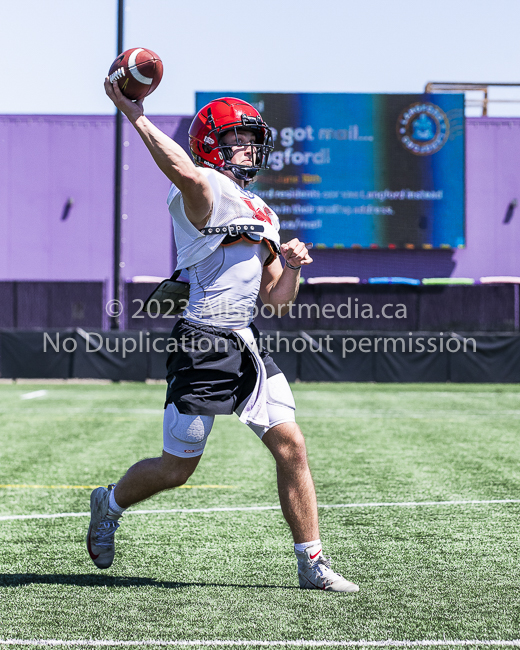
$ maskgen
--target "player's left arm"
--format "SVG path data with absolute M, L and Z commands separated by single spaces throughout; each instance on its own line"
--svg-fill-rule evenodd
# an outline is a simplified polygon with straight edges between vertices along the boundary
M 291 305 L 296 299 L 300 284 L 300 267 L 312 263 L 312 259 L 305 244 L 297 239 L 293 239 L 289 242 L 281 245 L 281 253 L 286 263 L 283 268 L 279 257 L 263 270 L 260 289 L 260 296 L 263 303 L 272 307 L 274 313 L 278 316 L 282 316 L 289 312 Z

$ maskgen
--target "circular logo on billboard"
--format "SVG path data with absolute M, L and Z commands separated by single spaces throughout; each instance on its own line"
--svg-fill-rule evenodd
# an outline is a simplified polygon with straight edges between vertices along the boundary
M 397 129 L 398 138 L 406 149 L 417 155 L 430 155 L 440 150 L 447 141 L 449 133 L 449 121 L 443 110 L 435 104 L 425 102 L 412 104 L 401 113 L 398 120 Z

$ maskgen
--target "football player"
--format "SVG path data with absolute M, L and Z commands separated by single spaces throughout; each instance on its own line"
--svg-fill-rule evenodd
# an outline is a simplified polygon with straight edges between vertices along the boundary
M 247 187 L 261 169 L 266 168 L 272 145 L 271 130 L 254 107 L 238 98 L 216 98 L 197 113 L 188 132 L 193 161 L 178 144 L 152 124 L 144 115 L 142 102 L 129 101 L 107 77 L 104 87 L 108 96 L 135 127 L 161 171 L 173 182 L 168 198 L 178 253 L 178 269 L 188 269 L 190 286 L 188 306 L 174 328 L 171 337 L 179 343 L 177 352 L 170 354 L 167 364 L 167 389 L 163 429 L 163 456 L 142 460 L 131 467 L 116 485 L 94 490 L 91 495 L 91 519 L 87 537 L 87 548 L 97 568 L 108 568 L 114 559 L 114 534 L 125 509 L 161 491 L 185 484 L 200 461 L 216 415 L 236 413 L 268 447 L 276 462 L 279 497 L 283 514 L 293 535 L 300 587 L 338 592 L 357 592 L 359 587 L 335 572 L 321 550 L 315 489 L 308 465 L 304 438 L 294 416 L 295 405 L 288 381 L 267 352 L 258 345 L 258 331 L 251 322 L 258 295 L 279 316 L 286 314 L 298 293 L 301 266 L 313 262 L 305 245 L 296 238 L 280 245 L 278 216 Z

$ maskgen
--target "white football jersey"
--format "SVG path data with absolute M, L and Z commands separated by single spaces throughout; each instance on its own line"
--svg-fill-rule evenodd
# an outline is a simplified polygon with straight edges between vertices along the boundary
M 279 220 L 275 212 L 268 207 L 262 199 L 247 189 L 243 189 L 232 180 L 223 174 L 212 169 L 201 168 L 200 171 L 207 177 L 213 192 L 213 207 L 211 216 L 205 227 L 218 227 L 231 224 L 250 225 L 262 225 L 264 229 L 263 236 L 279 245 Z M 173 223 L 175 240 L 177 249 L 177 269 L 184 269 L 202 260 L 216 250 L 225 237 L 225 233 L 221 234 L 203 235 L 186 217 L 182 196 L 178 188 L 172 185 L 167 200 Z
M 189 303 L 182 316 L 188 320 L 201 324 L 234 329 L 240 329 L 249 326 L 253 319 L 265 261 L 270 253 L 265 243 L 239 242 L 229 246 L 221 246 L 202 261 L 188 267 L 190 286 Z
M 181 192 L 173 185 L 168 196 L 169 211 L 172 217 L 178 257 L 176 269 L 188 269 L 190 288 L 189 304 L 183 315 L 187 320 L 201 324 L 236 329 L 247 327 L 253 319 L 264 265 L 270 254 L 268 247 L 264 242 L 253 243 L 248 241 L 240 241 L 231 245 L 220 246 L 227 234 L 203 235 L 186 217 Z M 279 221 L 277 215 L 257 196 L 250 191 L 242 188 L 226 176 L 214 170 L 202 169 L 212 187 L 214 199 L 212 213 L 206 227 L 218 227 L 231 224 L 250 225 L 260 225 L 264 227 L 263 237 L 279 244 Z

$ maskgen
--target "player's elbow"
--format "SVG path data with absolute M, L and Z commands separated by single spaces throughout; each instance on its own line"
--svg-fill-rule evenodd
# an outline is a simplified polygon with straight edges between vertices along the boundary
M 289 313 L 292 305 L 292 303 L 282 303 L 277 305 L 276 314 L 278 317 L 282 317 Z
M 279 302 L 271 299 L 267 296 L 263 297 L 261 295 L 263 304 L 262 313 L 266 315 L 279 317 L 279 318 L 284 316 L 290 311 L 292 304 L 291 302 Z
M 191 161 L 187 160 L 181 165 L 176 165 L 172 171 L 175 178 L 174 182 L 184 196 L 196 196 L 210 187 L 208 182 L 204 175 L 202 174 L 200 169 L 195 166 Z

